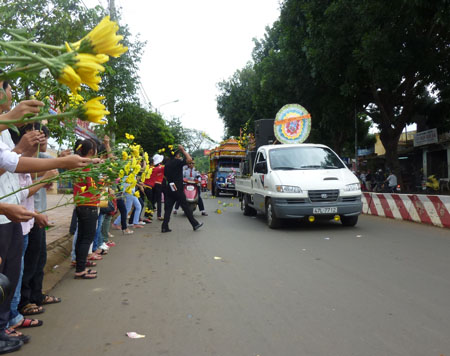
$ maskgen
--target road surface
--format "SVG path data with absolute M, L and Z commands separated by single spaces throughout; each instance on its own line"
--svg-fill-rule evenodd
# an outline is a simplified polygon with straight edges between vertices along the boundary
M 247 217 L 241 213 L 236 199 L 226 198 L 204 199 L 210 216 L 197 218 L 206 224 L 200 231 L 193 232 L 186 218 L 180 213 L 172 219 L 170 226 L 173 231 L 167 234 L 160 234 L 160 222 L 156 221 L 130 236 L 121 236 L 115 231 L 117 245 L 97 267 L 99 277 L 95 280 L 74 280 L 71 270 L 51 293 L 64 299 L 62 303 L 46 306 L 46 312 L 40 316 L 44 323 L 42 327 L 25 330 L 33 338 L 16 355 L 85 355 L 254 356 L 351 356 L 425 356 L 450 355 L 450 230 L 370 216 L 362 216 L 355 228 L 344 227 L 337 223 L 291 223 L 281 230 L 271 230 L 266 227 L 263 216 Z M 142 339 L 130 339 L 125 334 L 132 331 L 145 335 Z M 221 215 L 213 211 L 219 207 L 223 210 Z M 224 202 L 235 206 L 223 207 Z

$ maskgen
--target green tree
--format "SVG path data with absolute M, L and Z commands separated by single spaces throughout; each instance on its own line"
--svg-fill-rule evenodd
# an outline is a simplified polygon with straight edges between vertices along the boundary
M 326 84 L 337 85 L 344 96 L 355 100 L 356 106 L 365 110 L 380 129 L 380 138 L 386 150 L 386 161 L 389 168 L 399 171 L 397 152 L 398 140 L 406 124 L 413 122 L 416 112 L 427 96 L 425 88 L 434 84 L 439 93 L 448 93 L 449 74 L 450 4 L 446 1 L 397 1 L 367 0 L 301 1 L 287 0 L 285 6 L 295 3 L 300 3 L 298 10 L 306 16 L 309 35 L 305 42 L 306 53 L 312 65 L 322 78 Z M 438 94 L 438 100 L 448 100 L 446 98 Z

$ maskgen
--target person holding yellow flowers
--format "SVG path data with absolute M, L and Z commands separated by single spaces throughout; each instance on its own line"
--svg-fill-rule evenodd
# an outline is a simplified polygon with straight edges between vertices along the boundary
M 73 188 L 74 201 L 76 205 L 76 213 L 78 220 L 78 233 L 75 245 L 76 264 L 75 279 L 93 279 L 97 277 L 97 272 L 86 268 L 87 259 L 90 246 L 93 242 L 97 226 L 98 214 L 98 208 L 100 201 L 100 197 L 94 181 L 91 177 L 86 177 L 75 182 Z M 94 141 L 85 139 L 75 148 L 75 153 L 83 157 L 94 157 L 97 153 L 97 147 Z

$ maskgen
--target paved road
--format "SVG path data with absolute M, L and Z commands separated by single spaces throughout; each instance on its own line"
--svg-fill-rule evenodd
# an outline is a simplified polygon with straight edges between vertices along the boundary
M 194 233 L 181 213 L 172 220 L 170 234 L 160 234 L 158 221 L 132 236 L 120 236 L 115 239 L 118 244 L 98 267 L 99 279 L 91 281 L 73 279 L 70 272 L 54 290 L 54 294 L 63 298 L 63 303 L 49 306 L 43 316 L 45 326 L 27 331 L 33 338 L 17 355 L 105 355 L 234 356 L 339 356 L 397 356 L 450 355 L 450 280 L 449 269 L 450 235 L 449 230 L 367 216 L 362 217 L 356 228 L 345 228 L 336 223 L 318 224 L 291 224 L 283 230 L 271 230 L 266 227 L 263 217 L 244 217 L 237 206 L 237 200 L 220 198 L 205 200 L 210 216 L 204 218 L 205 228 Z M 220 215 L 213 213 L 219 200 L 235 204 Z M 147 336 L 142 339 L 130 339 L 124 334 L 131 330 Z

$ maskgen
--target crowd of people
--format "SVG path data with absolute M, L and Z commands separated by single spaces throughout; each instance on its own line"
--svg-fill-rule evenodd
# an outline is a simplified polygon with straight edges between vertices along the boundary
M 373 174 L 371 170 L 369 170 L 355 173 L 359 179 L 361 183 L 361 188 L 363 191 L 378 192 L 388 192 L 393 193 L 397 191 L 398 181 L 396 175 L 392 171 L 384 173 L 382 169 L 378 169 Z
M 31 338 L 20 331 L 26 328 L 43 326 L 43 322 L 34 316 L 44 312 L 46 305 L 62 302 L 60 298 L 45 294 L 43 290 L 44 268 L 47 260 L 46 229 L 49 225 L 48 218 L 44 213 L 47 208 L 46 196 L 49 185 L 46 180 L 59 174 L 57 169 L 70 169 L 79 168 L 89 173 L 89 165 L 101 162 L 102 158 L 113 157 L 108 136 L 101 142 L 90 139 L 78 140 L 72 150 L 65 151 L 56 159 L 46 153 L 49 130 L 38 122 L 19 127 L 18 134 L 6 124 L 0 124 L 0 236 L 0 354 L 16 351 Z M 100 195 L 96 189 L 102 182 L 94 181 L 88 174 L 73 181 L 74 208 L 70 230 L 73 235 L 72 265 L 75 269 L 74 279 L 97 279 L 97 272 L 93 268 L 108 252 L 109 248 L 115 246 L 110 229 L 116 229 L 129 236 L 155 219 L 161 221 L 161 232 L 169 233 L 170 216 L 180 205 L 195 232 L 204 225 L 194 217 L 183 192 L 183 176 L 198 177 L 191 157 L 180 144 L 177 149 L 169 150 L 168 158 L 158 154 L 153 155 L 151 176 L 136 185 L 131 192 L 128 188 L 127 177 L 117 178 L 115 184 L 101 187 L 108 195 L 107 205 L 100 207 Z M 2 122 L 20 119 L 25 115 L 38 113 L 44 103 L 34 100 L 22 101 L 11 110 L 11 85 L 5 80 L 1 84 L 8 98 L 0 103 Z M 200 196 L 199 207 L 203 216 L 207 215 Z M 164 211 L 161 205 L 164 200 Z

